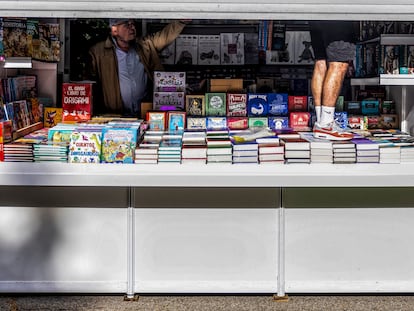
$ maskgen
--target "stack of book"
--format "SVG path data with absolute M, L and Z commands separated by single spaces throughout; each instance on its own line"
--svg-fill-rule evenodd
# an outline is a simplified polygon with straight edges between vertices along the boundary
M 312 132 L 302 132 L 300 135 L 310 143 L 310 157 L 311 163 L 333 163 L 333 148 L 331 140 L 322 139 L 314 137 Z
M 284 138 L 280 140 L 282 145 L 284 145 L 285 160 L 287 164 L 294 163 L 310 163 L 310 142 L 301 137 L 299 138 Z
M 34 162 L 68 162 L 68 142 L 62 142 L 44 141 L 34 145 L 33 146 Z
M 228 130 L 208 130 L 206 134 L 207 150 L 207 164 L 216 163 L 232 163 L 232 144 Z
M 368 138 L 357 138 L 350 140 L 355 144 L 356 148 L 357 157 L 356 162 L 359 163 L 379 163 L 380 154 L 379 151 L 379 144 L 372 140 Z
M 184 164 L 191 163 L 206 164 L 207 158 L 207 151 L 206 132 L 203 130 L 190 130 L 188 131 L 184 131 L 182 140 L 181 163 Z
M 29 143 L 9 142 L 10 143 L 5 143 L 3 147 L 4 155 L 4 162 L 33 162 L 34 158 L 33 157 L 33 144 Z
M 414 162 L 414 145 L 411 145 L 407 146 L 401 146 L 400 149 L 400 162 L 403 163 L 410 163 Z
M 233 148 L 232 156 L 233 156 L 232 160 L 234 164 L 245 163 L 258 163 L 258 145 L 256 141 L 251 141 L 239 143 L 237 143 L 233 141 L 232 144 L 232 150 Z
M 284 146 L 280 144 L 280 139 L 277 137 L 264 137 L 262 138 L 257 138 L 256 141 L 258 145 L 258 155 L 260 164 L 284 164 L 285 160 L 284 153 Z
M 163 135 L 161 140 L 159 144 L 158 153 L 158 163 L 181 163 L 182 136 L 182 133 L 167 133 Z
M 333 150 L 333 163 L 356 163 L 356 149 L 355 145 L 356 144 L 351 141 L 334 141 L 332 142 Z
M 149 145 L 143 144 L 144 145 L 139 144 L 135 150 L 135 154 L 134 163 L 139 164 L 157 164 L 158 162 L 158 153 L 159 143 L 150 143 Z
M 379 149 L 380 153 L 380 157 L 379 161 L 380 163 L 389 164 L 391 163 L 396 164 L 401 162 L 401 157 L 400 146 L 392 145 L 389 145 L 385 146 L 381 146 Z

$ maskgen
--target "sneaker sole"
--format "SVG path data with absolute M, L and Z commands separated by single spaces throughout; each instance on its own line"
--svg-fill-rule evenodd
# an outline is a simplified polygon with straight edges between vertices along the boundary
M 314 132 L 313 135 L 316 138 L 332 140 L 343 141 L 350 140 L 354 137 L 352 136 L 345 137 L 335 136 L 330 134 L 319 132 Z

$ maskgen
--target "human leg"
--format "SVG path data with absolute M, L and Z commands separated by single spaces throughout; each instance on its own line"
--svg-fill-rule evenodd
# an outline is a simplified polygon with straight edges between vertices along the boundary
M 316 118 L 316 122 L 320 122 L 321 113 L 322 99 L 322 92 L 326 74 L 327 72 L 327 67 L 326 60 L 320 59 L 315 62 L 314 67 L 313 73 L 311 81 L 311 89 L 315 108 Z
M 348 69 L 349 64 L 345 62 L 330 62 L 326 74 L 323 84 L 322 89 L 322 108 L 320 122 L 321 126 L 326 126 L 331 123 L 334 119 L 335 106 L 342 87 L 345 76 Z

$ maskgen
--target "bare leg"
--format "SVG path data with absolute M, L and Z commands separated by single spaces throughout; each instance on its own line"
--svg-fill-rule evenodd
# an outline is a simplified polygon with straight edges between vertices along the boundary
M 347 72 L 349 64 L 344 62 L 330 62 L 329 65 L 324 82 L 322 90 L 322 105 L 330 107 L 335 107 L 336 102 L 341 90 L 343 84 L 344 78 Z
M 311 83 L 311 88 L 313 99 L 315 106 L 321 106 L 322 104 L 322 92 L 326 74 L 327 72 L 327 65 L 325 60 L 318 60 L 315 62 Z

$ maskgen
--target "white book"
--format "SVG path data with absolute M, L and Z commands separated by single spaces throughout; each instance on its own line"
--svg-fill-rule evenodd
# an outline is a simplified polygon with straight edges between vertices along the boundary
M 199 35 L 198 46 L 198 65 L 220 65 L 220 35 Z
M 182 34 L 177 37 L 175 41 L 176 41 L 176 47 L 175 64 L 186 65 L 192 65 L 197 64 L 198 60 L 198 35 L 190 35 Z

